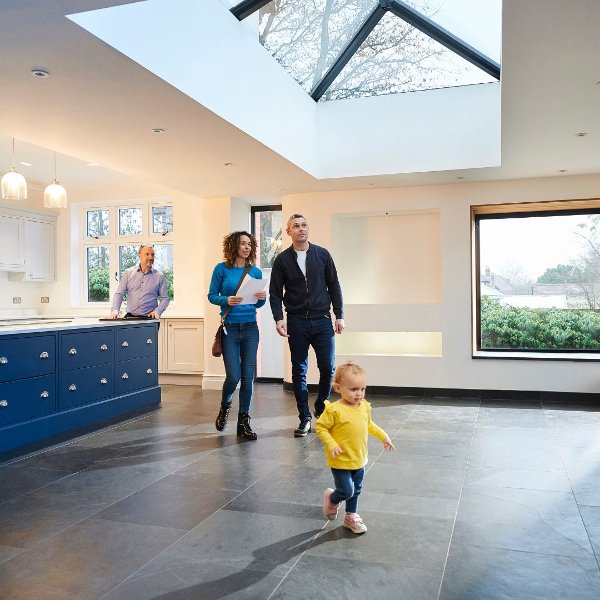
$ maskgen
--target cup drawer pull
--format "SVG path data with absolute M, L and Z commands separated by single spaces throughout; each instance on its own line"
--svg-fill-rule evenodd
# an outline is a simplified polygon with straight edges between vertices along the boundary
M 148 368 L 146 372 L 148 374 L 152 374 L 153 372 L 154 371 L 150 368 Z
M 106 351 L 108 350 L 108 346 L 106 344 L 102 344 L 100 347 L 101 352 L 102 351 Z
M 0 364 L 3 365 L 8 364 L 8 359 L 5 357 L 0 357 Z
M 146 340 L 146 344 L 153 344 L 153 342 L 151 338 L 149 338 Z
M 49 392 L 47 391 L 43 391 L 40 395 L 41 398 L 45 398 L 44 399 L 49 397 Z
M 8 406 L 8 401 L 6 400 L 0 400 L 0 408 L 4 408 Z
M 76 355 L 77 353 L 77 352 L 76 348 L 71 348 L 68 352 L 69 355 Z
M 127 372 L 123 373 L 121 377 L 123 378 L 121 379 L 128 379 L 128 377 L 129 377 L 127 373 L 125 373 Z
M 128 347 L 129 345 L 127 341 L 123 341 L 121 345 L 123 347 Z
M 47 359 L 49 357 L 49 353 L 47 351 L 43 351 L 40 355 L 40 359 Z
M 68 391 L 75 391 L 77 390 L 77 386 L 75 384 L 71 384 L 68 389 L 70 390 Z
M 108 382 L 107 378 L 103 377 L 102 379 L 101 377 L 100 383 L 104 385 L 105 384 L 109 383 Z

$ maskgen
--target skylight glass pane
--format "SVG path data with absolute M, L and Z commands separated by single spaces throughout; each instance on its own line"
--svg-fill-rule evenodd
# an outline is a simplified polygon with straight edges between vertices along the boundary
M 493 77 L 482 71 L 396 16 L 387 12 L 320 100 L 331 100 L 389 94 L 491 82 L 496 81 Z
M 259 10 L 259 39 L 262 44 L 307 92 L 311 91 L 331 66 L 339 54 L 360 27 L 377 4 L 379 0 L 274 0 Z
M 478 0 L 474 2 L 470 0 L 407 0 L 407 3 L 436 23 L 496 62 L 500 63 L 501 51 L 501 12 L 502 4 L 501 0 Z

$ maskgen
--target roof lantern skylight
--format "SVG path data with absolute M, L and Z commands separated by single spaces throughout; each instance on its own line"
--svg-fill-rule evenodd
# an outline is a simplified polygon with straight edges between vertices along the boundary
M 246 0 L 232 7 L 231 11 L 240 21 L 258 11 L 258 29 L 260 42 L 295 80 L 317 101 L 360 97 L 491 82 L 500 80 L 500 16 L 501 0 L 401 0 Z M 485 48 L 485 53 L 479 50 L 473 44 Z

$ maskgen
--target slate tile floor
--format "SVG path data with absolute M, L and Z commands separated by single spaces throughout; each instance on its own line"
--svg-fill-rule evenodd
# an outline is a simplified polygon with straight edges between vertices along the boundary
M 357 537 L 336 522 L 326 522 L 321 513 L 322 490 L 331 483 L 319 442 L 313 434 L 298 440 L 290 434 L 297 422 L 293 397 L 278 385 L 256 385 L 252 424 L 260 436 L 257 442 L 238 443 L 232 423 L 223 435 L 215 431 L 213 423 L 220 393 L 191 387 L 164 386 L 161 409 L 42 451 L 0 464 L 0 599 L 55 600 L 306 599 L 555 599 L 600 599 L 600 409 L 582 406 L 455 399 L 371 397 L 376 421 L 392 435 L 397 451 L 384 453 L 377 439 L 370 442 L 370 462 L 360 509 L 370 531 Z

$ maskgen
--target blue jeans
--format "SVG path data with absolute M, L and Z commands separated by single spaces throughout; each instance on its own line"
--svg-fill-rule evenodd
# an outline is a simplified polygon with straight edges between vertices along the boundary
M 222 353 L 226 374 L 225 380 L 222 391 L 222 403 L 232 404 L 233 393 L 241 380 L 239 395 L 239 412 L 245 413 L 249 412 L 253 391 L 253 384 L 256 367 L 257 352 L 259 340 L 259 331 L 256 321 L 244 323 L 226 323 L 227 335 L 222 335 Z
M 288 341 L 291 354 L 292 370 L 292 383 L 300 419 L 311 419 L 311 414 L 308 402 L 308 390 L 306 379 L 308 368 L 308 358 L 309 346 L 312 346 L 315 352 L 320 375 L 317 398 L 315 404 L 315 413 L 321 413 L 324 408 L 324 401 L 330 398 L 332 381 L 335 365 L 335 346 L 333 325 L 330 316 L 323 316 L 311 319 L 288 317 L 287 322 Z
M 358 499 L 362 489 L 365 470 L 362 468 L 355 470 L 337 469 L 333 468 L 331 469 L 334 479 L 335 489 L 330 498 L 331 502 L 335 504 L 346 501 L 345 511 L 352 513 L 357 513 Z

